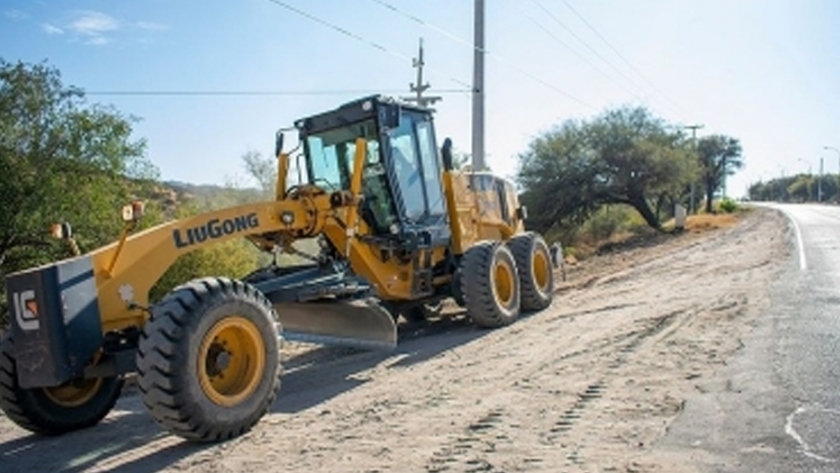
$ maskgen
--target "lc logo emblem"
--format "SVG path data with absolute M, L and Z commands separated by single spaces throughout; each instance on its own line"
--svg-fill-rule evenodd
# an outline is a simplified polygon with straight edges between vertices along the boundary
M 38 308 L 35 298 L 35 292 L 32 290 L 27 290 L 20 292 L 16 292 L 12 294 L 16 320 L 20 328 L 27 331 L 34 331 L 39 329 Z

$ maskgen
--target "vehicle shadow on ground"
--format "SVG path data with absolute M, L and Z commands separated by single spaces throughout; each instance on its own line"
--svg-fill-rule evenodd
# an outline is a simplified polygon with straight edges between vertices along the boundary
M 284 364 L 286 372 L 282 379 L 283 386 L 271 412 L 293 414 L 316 406 L 368 382 L 362 372 L 390 359 L 394 359 L 389 368 L 405 367 L 424 362 L 459 345 L 463 345 L 487 335 L 490 331 L 476 328 L 469 319 L 462 315 L 449 315 L 419 324 L 400 324 L 399 345 L 392 351 L 364 351 L 331 347 L 321 347 L 288 360 Z
M 138 396 L 130 394 L 120 399 L 114 412 L 104 421 L 94 427 L 54 437 L 27 434 L 0 444 L 0 470 L 5 473 L 20 472 L 40 472 L 44 471 L 79 472 L 95 469 L 102 471 L 126 473 L 142 473 L 159 471 L 186 457 L 210 446 L 186 442 L 163 431 L 146 412 Z
M 3 473 L 24 472 L 80 472 L 92 469 L 123 473 L 150 473 L 167 468 L 181 460 L 208 448 L 213 448 L 215 444 L 197 444 L 185 441 L 162 430 L 148 414 L 136 388 L 129 382 L 115 408 L 104 421 L 94 427 L 55 437 L 47 437 L 23 433 L 20 437 L 0 443 L 0 469 Z M 389 363 L 387 369 L 402 368 L 427 361 L 455 347 L 468 343 L 493 332 L 474 327 L 471 321 L 461 314 L 453 314 L 419 324 L 401 324 L 397 349 L 390 351 L 365 351 L 333 347 L 319 347 L 286 360 L 280 393 L 271 412 L 293 414 L 316 406 L 368 382 L 363 372 L 383 362 Z

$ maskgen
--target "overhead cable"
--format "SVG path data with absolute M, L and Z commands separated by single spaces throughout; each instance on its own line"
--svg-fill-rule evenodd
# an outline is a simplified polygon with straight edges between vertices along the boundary
M 644 102 L 644 98 L 628 87 L 623 83 L 618 81 L 612 76 L 608 74 L 587 58 L 570 46 L 550 30 L 531 17 L 527 16 L 529 20 L 542 30 L 554 40 L 564 47 L 570 52 L 583 61 L 618 87 L 620 87 L 640 101 Z
M 376 42 L 367 39 L 346 29 L 329 22 L 293 6 L 281 0 L 267 0 L 273 3 L 297 14 L 322 25 L 332 29 L 342 34 L 365 44 L 383 52 L 407 61 L 411 62 L 412 58 L 408 56 L 390 49 Z M 465 87 L 472 87 L 468 83 L 453 77 L 449 76 L 449 80 Z M 445 72 L 427 66 L 427 69 L 448 76 Z
M 431 29 L 453 40 L 463 44 L 469 47 L 475 51 L 479 51 L 499 62 L 504 64 L 520 74 L 571 100 L 592 110 L 598 110 L 596 107 L 565 91 L 559 88 L 547 81 L 507 61 L 501 56 L 495 53 L 492 53 L 485 48 L 480 48 L 468 41 L 443 29 L 423 20 L 415 15 L 406 12 L 383 0 L 370 0 L 415 22 Z
M 305 96 L 328 95 L 353 95 L 383 93 L 402 93 L 402 90 L 296 90 L 274 91 L 232 91 L 219 90 L 215 91 L 181 90 L 115 90 L 111 91 L 103 90 L 84 91 L 84 95 L 111 96 Z M 470 89 L 443 89 L 435 91 L 438 93 L 469 93 Z
M 617 55 L 632 71 L 642 79 L 656 92 L 660 95 L 660 97 L 672 104 L 679 110 L 681 110 L 681 108 L 658 88 L 650 79 L 637 68 L 622 54 L 581 14 L 566 0 L 562 0 L 565 5 L 571 10 L 573 14 L 577 17 Z
M 643 90 L 639 85 L 618 68 L 610 61 L 605 58 L 596 50 L 566 25 L 554 14 L 549 10 L 540 2 L 537 0 L 530 0 L 534 4 L 545 13 L 560 26 L 564 29 L 588 49 L 593 54 L 606 64 L 613 70 L 636 88 Z

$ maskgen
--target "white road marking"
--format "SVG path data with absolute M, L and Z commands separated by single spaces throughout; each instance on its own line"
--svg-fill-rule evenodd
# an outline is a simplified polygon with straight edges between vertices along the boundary
M 793 438 L 801 447 L 805 456 L 826 463 L 832 463 L 837 460 L 824 457 L 815 453 L 811 452 L 809 447 L 802 437 L 797 433 L 793 426 L 793 421 L 796 415 L 800 414 L 809 410 L 805 406 L 801 406 L 788 416 L 786 421 L 785 430 L 786 434 Z M 821 411 L 832 411 L 825 409 L 818 409 Z
M 804 247 L 804 244 L 800 227 L 793 216 L 785 209 L 780 209 L 788 218 L 793 224 L 796 236 L 799 256 L 800 268 L 803 272 L 807 270 L 807 265 Z

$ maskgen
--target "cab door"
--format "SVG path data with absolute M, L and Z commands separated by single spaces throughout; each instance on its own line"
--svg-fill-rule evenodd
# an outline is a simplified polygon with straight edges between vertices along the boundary
M 417 112 L 404 111 L 398 127 L 388 131 L 387 148 L 393 173 L 402 222 L 409 226 L 427 226 L 436 222 L 445 221 L 446 211 L 439 156 L 437 150 L 431 117 Z
M 443 271 L 443 262 L 451 243 L 451 234 L 444 196 L 440 162 L 430 114 L 417 111 L 403 110 L 398 127 L 387 131 L 387 139 L 382 140 L 385 145 L 390 164 L 403 235 L 402 239 L 406 248 L 405 257 L 411 261 L 412 273 L 412 298 L 426 297 L 434 291 L 433 278 Z

